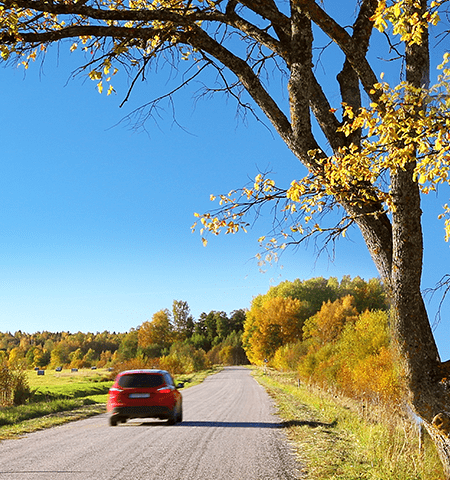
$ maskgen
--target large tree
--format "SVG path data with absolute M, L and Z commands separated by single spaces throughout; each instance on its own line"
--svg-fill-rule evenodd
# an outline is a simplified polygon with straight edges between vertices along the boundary
M 217 233 L 222 227 L 233 233 L 245 224 L 243 215 L 256 210 L 268 202 L 279 208 L 278 232 L 283 240 L 280 246 L 298 242 L 315 234 L 328 234 L 332 238 L 354 224 L 358 226 L 374 262 L 390 294 L 395 318 L 392 332 L 404 365 L 411 407 L 422 419 L 437 445 L 448 479 L 450 475 L 450 403 L 446 364 L 441 363 L 421 293 L 423 249 L 421 194 L 448 180 L 448 93 L 429 89 L 430 26 L 438 22 L 438 14 L 447 8 L 448 0 L 360 0 L 341 2 L 334 16 L 329 13 L 338 2 L 306 0 L 160 0 L 0 0 L 0 46 L 2 58 L 27 65 L 39 55 L 44 55 L 50 44 L 70 39 L 68 48 L 85 50 L 90 56 L 82 66 L 102 91 L 118 68 L 123 68 L 132 78 L 131 86 L 156 62 L 163 61 L 184 72 L 182 86 L 208 68 L 217 72 L 212 90 L 229 92 L 240 106 L 258 116 L 263 113 L 292 152 L 308 170 L 307 176 L 286 188 L 280 188 L 264 175 L 258 176 L 253 186 L 243 189 L 241 197 L 224 196 L 217 215 L 209 213 L 201 217 L 203 227 Z M 382 83 L 376 60 L 377 55 L 390 60 L 397 58 L 397 78 L 393 89 Z M 311 223 L 311 219 L 339 206 L 342 220 L 336 225 Z M 337 62 L 321 62 L 327 40 L 342 61 L 338 72 L 329 71 Z M 443 89 L 448 85 L 449 70 L 444 68 Z M 156 103 L 150 102 L 142 113 L 151 114 Z M 268 248 L 277 245 L 274 235 Z M 332 89 L 336 77 L 338 92 Z M 321 71 L 328 73 L 326 82 Z
M 192 317 L 188 303 L 186 301 L 178 300 L 174 300 L 172 308 L 172 321 L 175 335 L 177 339 L 183 341 L 187 338 L 191 337 L 195 326 L 193 317 Z
M 171 314 L 169 310 L 164 309 L 153 314 L 151 321 L 144 322 L 138 329 L 138 347 L 143 352 L 150 357 L 155 357 L 160 356 L 162 351 L 169 348 L 174 339 L 174 334 L 173 325 L 171 319 Z

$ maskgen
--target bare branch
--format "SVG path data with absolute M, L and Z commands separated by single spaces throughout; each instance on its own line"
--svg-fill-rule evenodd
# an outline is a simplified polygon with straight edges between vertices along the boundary
M 441 296 L 438 307 L 432 327 L 434 330 L 438 326 L 441 321 L 441 317 L 442 309 L 444 303 L 447 297 L 450 293 L 450 274 L 446 274 L 438 282 L 435 287 L 425 289 L 423 293 L 425 297 L 429 296 L 431 300 L 437 292 L 442 291 Z

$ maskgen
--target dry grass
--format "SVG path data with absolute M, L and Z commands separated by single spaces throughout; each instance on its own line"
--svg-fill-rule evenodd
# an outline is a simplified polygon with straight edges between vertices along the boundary
M 295 447 L 301 461 L 305 466 L 305 477 L 311 480 L 353 480 L 357 479 L 378 480 L 443 480 L 442 469 L 434 447 L 429 439 L 425 442 L 424 451 L 419 451 L 419 430 L 417 425 L 406 417 L 402 418 L 382 408 L 362 408 L 361 404 L 328 392 L 298 384 L 293 374 L 283 374 L 278 372 L 255 369 L 254 376 L 268 391 L 276 403 L 280 417 L 284 420 L 288 435 Z

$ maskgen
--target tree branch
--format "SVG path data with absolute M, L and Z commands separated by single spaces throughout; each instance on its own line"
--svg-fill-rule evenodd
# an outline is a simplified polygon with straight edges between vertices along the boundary
M 343 52 L 360 79 L 366 93 L 373 102 L 379 101 L 379 93 L 373 89 L 373 85 L 379 82 L 377 78 L 365 56 L 360 50 L 357 42 L 333 19 L 314 1 L 310 0 L 295 0 L 299 7 L 308 17 L 313 22 L 340 47 Z M 363 2 L 364 6 L 371 2 Z

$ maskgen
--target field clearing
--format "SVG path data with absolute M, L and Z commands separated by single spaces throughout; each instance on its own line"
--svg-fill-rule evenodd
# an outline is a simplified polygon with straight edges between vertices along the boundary
M 113 375 L 106 369 L 90 370 L 92 369 L 82 369 L 73 372 L 69 369 L 58 372 L 51 370 L 45 370 L 43 375 L 38 375 L 36 371 L 28 371 L 27 374 L 29 385 L 34 394 L 34 400 L 40 401 L 46 399 L 71 398 L 89 398 L 95 396 L 96 403 L 106 403 L 108 391 L 113 382 Z
M 111 373 L 106 369 L 93 370 L 89 369 L 81 369 L 77 371 L 66 369 L 59 372 L 52 370 L 45 370 L 43 375 L 39 375 L 33 370 L 26 372 L 28 382 L 32 395 L 28 403 L 22 405 L 7 407 L 0 409 L 0 440 L 17 437 L 27 433 L 95 415 L 105 412 L 108 391 L 113 382 Z
M 38 375 L 36 371 L 30 370 L 26 371 L 29 384 L 32 389 L 42 387 L 42 386 L 49 387 L 73 384 L 100 382 L 108 380 L 113 381 L 112 372 L 108 371 L 108 369 L 80 369 L 76 372 L 72 372 L 71 369 L 64 369 L 58 372 L 54 370 L 44 370 L 44 375 Z

